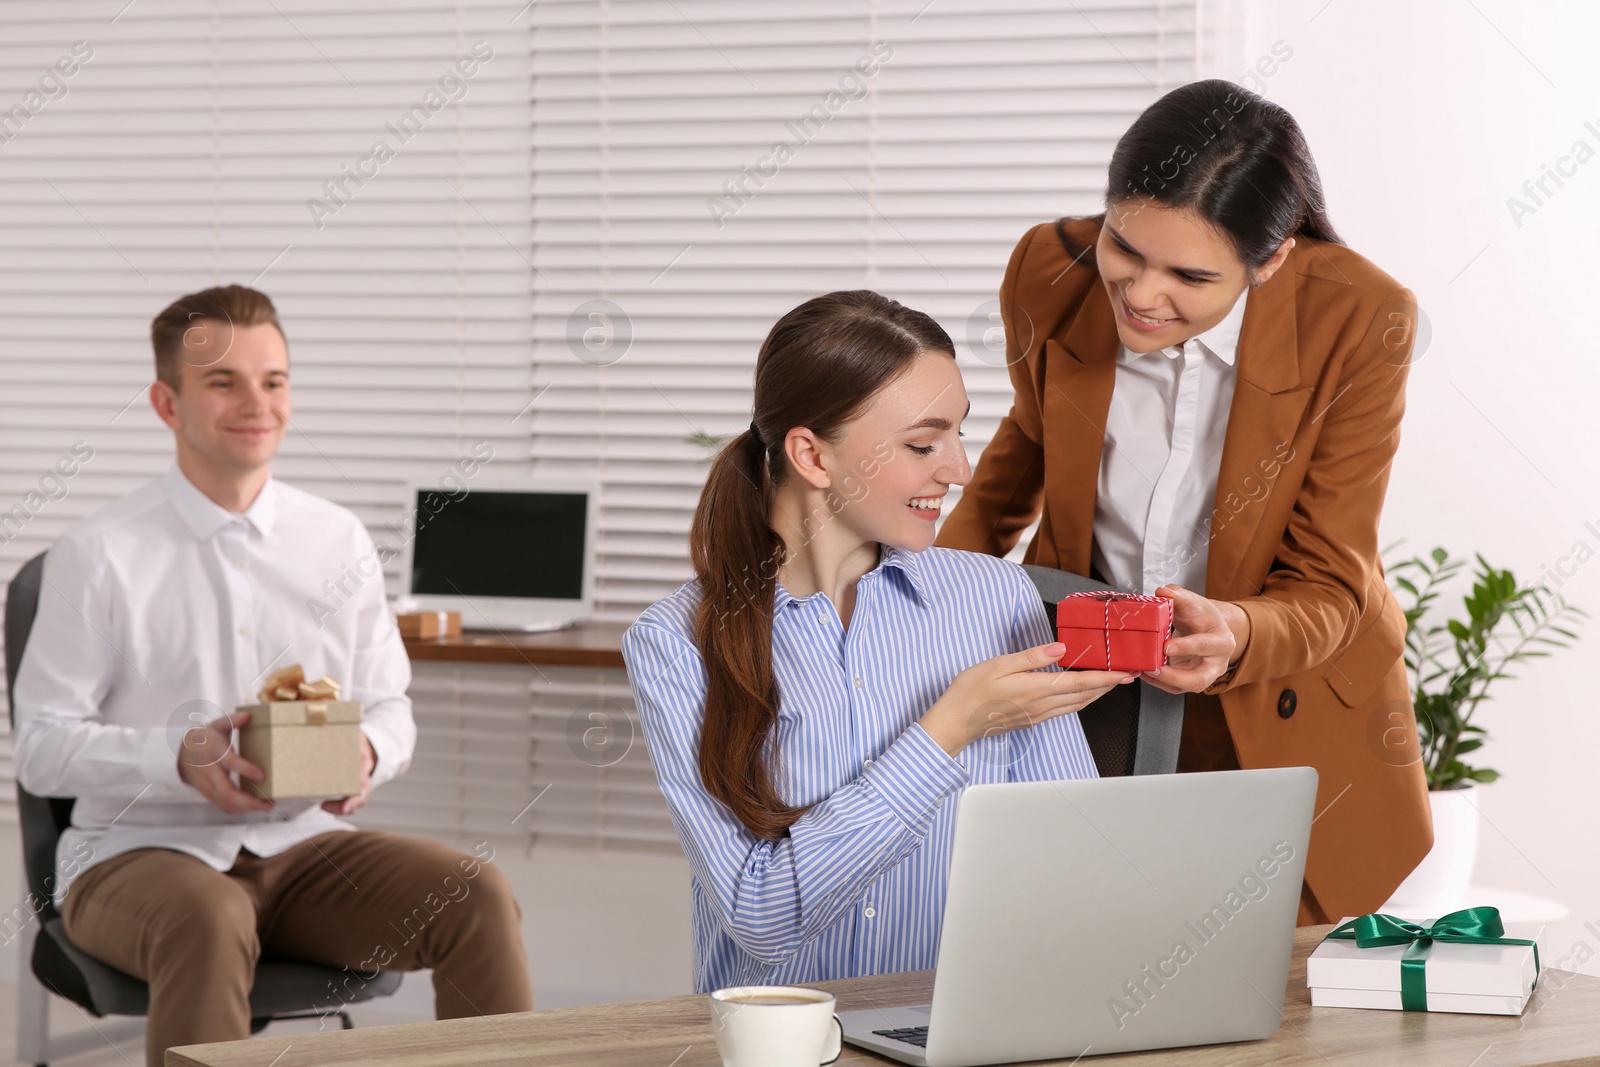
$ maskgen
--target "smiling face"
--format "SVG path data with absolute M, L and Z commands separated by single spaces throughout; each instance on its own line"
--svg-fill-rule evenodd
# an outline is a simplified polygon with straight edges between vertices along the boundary
M 906 371 L 878 391 L 832 442 L 814 438 L 805 430 L 791 431 L 789 447 L 801 446 L 801 479 L 827 491 L 839 505 L 836 521 L 855 539 L 920 551 L 932 545 L 937 521 L 950 486 L 966 484 L 972 473 L 961 439 L 960 425 L 971 408 L 956 361 L 946 352 L 923 352 L 916 356 Z M 797 435 L 805 435 L 807 442 L 795 442 Z
M 1252 278 L 1229 241 L 1197 215 L 1146 199 L 1134 198 L 1114 203 L 1109 208 L 1095 249 L 1099 271 L 1113 310 L 1121 343 L 1131 352 L 1142 354 L 1178 344 L 1209 330 L 1226 316 Z M 1291 237 L 1267 265 L 1254 278 L 1264 282 L 1281 264 L 1293 242 Z
M 161 380 L 152 387 L 151 400 L 159 416 L 175 432 L 180 460 L 196 461 L 209 471 L 228 478 L 249 477 L 265 468 L 281 444 L 291 412 L 287 346 L 279 330 L 270 323 L 239 327 L 212 320 L 199 320 L 184 333 L 182 354 L 177 369 L 181 375 L 178 389 Z

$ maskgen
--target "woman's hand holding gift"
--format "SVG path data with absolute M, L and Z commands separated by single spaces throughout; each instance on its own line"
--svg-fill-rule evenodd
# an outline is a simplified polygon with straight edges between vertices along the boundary
M 1171 598 L 1174 604 L 1173 635 L 1166 643 L 1167 666 L 1142 674 L 1146 681 L 1170 694 L 1201 693 L 1230 670 L 1248 642 L 1250 621 L 1242 608 L 1232 602 L 1213 600 L 1177 585 L 1168 585 L 1156 590 L 1156 595 Z
M 919 722 L 923 728 L 950 756 L 956 756 L 975 740 L 1031 726 L 1059 715 L 1075 713 L 1119 684 L 1130 682 L 1137 676 L 1123 671 L 1043 671 L 1058 662 L 1066 647 L 1059 642 L 985 660 L 959 673 L 941 697 Z

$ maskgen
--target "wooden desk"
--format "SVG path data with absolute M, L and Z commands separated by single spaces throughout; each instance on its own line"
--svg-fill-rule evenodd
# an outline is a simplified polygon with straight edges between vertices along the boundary
M 301 1035 L 295 1034 L 174 1049 L 167 1053 L 167 1066 L 243 1067 L 374 1064 L 420 1067 L 462 1064 L 531 1067 L 578 1064 L 623 1067 L 720 1067 L 704 995 L 550 1011 Z M 1507 1065 L 1600 1063 L 1600 979 L 1547 969 L 1522 1017 L 1410 1013 L 1311 1007 L 1305 981 L 1305 957 L 1331 926 L 1302 928 L 1297 936 L 1281 1028 L 1264 1041 L 1087 1058 L 1081 1067 L 1108 1062 L 1156 1065 L 1360 1065 L 1402 1062 L 1408 1067 L 1503 1067 Z M 930 1002 L 934 972 L 926 971 L 816 984 L 837 994 L 841 1010 Z M 883 1064 L 892 1062 L 847 1045 L 838 1064 Z
M 405 648 L 413 661 L 603 668 L 624 668 L 620 644 L 626 625 L 585 622 L 567 629 L 540 633 L 504 632 L 473 632 L 454 637 L 429 640 L 405 640 Z

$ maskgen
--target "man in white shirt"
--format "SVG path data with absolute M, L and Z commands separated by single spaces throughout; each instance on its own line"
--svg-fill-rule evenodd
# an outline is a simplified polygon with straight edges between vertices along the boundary
M 271 479 L 270 465 L 291 416 L 287 345 L 270 299 L 251 288 L 228 286 L 182 297 L 151 324 L 157 376 L 149 398 L 176 441 L 176 464 L 168 473 L 72 526 L 46 556 L 38 613 L 15 683 L 18 781 L 33 794 L 79 798 L 58 851 L 56 902 L 75 945 L 150 985 L 147 1060 L 159 1066 L 169 1046 L 248 1037 L 252 973 L 260 956 L 297 959 L 364 972 L 432 968 L 440 1019 L 533 1009 L 516 901 L 502 872 L 476 857 L 432 841 L 357 829 L 339 818 L 363 806 L 372 787 L 405 772 L 415 746 L 407 657 L 386 603 L 377 548 L 350 511 Z M 363 792 L 326 802 L 260 800 L 235 779 L 264 777 L 231 746 L 232 732 L 250 717 L 229 709 L 249 703 L 268 674 L 298 662 L 310 678 L 329 675 L 362 706 Z M 338 611 L 324 611 L 329 582 L 340 591 Z

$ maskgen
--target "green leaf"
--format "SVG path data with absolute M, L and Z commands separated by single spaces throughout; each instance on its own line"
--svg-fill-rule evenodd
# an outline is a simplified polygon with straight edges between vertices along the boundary
M 1510 669 L 1514 664 L 1549 657 L 1551 650 L 1568 648 L 1579 639 L 1575 622 L 1588 616 L 1545 585 L 1520 586 L 1512 569 L 1493 567 L 1481 552 L 1455 559 L 1440 545 L 1427 554 L 1395 561 L 1385 572 L 1393 588 L 1412 601 L 1403 613 L 1406 625 L 1403 659 L 1412 686 L 1417 728 L 1430 789 L 1445 789 L 1471 781 L 1489 782 L 1499 777 L 1496 771 L 1467 767 L 1459 757 L 1474 753 L 1487 742 L 1488 731 L 1466 720 L 1490 696 L 1495 684 L 1517 677 Z M 1446 602 L 1441 593 L 1454 596 L 1464 571 L 1468 575 L 1457 618 L 1441 617 L 1436 602 Z

